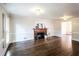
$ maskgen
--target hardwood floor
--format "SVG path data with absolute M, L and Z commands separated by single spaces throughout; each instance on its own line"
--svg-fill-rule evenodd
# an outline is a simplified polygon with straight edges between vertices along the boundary
M 8 55 L 11 56 L 78 56 L 79 54 L 79 42 L 75 41 L 73 41 L 71 35 L 64 35 L 61 37 L 53 36 L 46 39 L 34 40 L 32 40 L 20 42 L 10 44 L 10 45 L 6 54 L 7 57 Z

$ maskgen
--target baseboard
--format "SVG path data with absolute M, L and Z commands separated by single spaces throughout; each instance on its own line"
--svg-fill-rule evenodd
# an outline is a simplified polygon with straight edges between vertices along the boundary
M 33 40 L 34 38 L 30 39 L 24 40 L 19 41 L 13 40 L 8 43 L 10 44 L 11 43 L 20 42 L 24 41 Z
M 77 39 L 73 39 L 71 40 L 78 41 L 79 43 L 79 40 Z
M 4 56 L 5 55 L 7 50 L 9 46 L 9 43 L 6 48 L 4 50 L 1 56 Z

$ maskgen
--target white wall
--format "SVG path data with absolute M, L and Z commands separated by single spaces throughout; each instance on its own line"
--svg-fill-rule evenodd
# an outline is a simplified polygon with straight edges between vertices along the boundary
M 73 40 L 79 41 L 79 17 L 72 19 L 72 36 Z
M 10 38 L 12 42 L 13 42 L 17 41 L 15 42 L 21 41 L 34 39 L 34 35 L 32 34 L 34 34 L 33 29 L 33 27 L 34 29 L 37 23 L 41 23 L 46 24 L 44 25 L 48 28 L 48 32 L 50 35 L 51 37 L 53 34 L 53 30 L 54 32 L 53 27 L 52 20 L 48 19 L 32 18 L 22 17 L 14 16 L 16 17 L 11 17 L 11 22 L 10 20 L 11 24 L 10 28 L 11 27 L 10 29 L 11 33 L 10 32 L 11 36 Z
M 61 36 L 61 21 L 59 20 L 55 20 L 54 22 L 53 20 L 54 30 L 54 35 L 57 36 Z

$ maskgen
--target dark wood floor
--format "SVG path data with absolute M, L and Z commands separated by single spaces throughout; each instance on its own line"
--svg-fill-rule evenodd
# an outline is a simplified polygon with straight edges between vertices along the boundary
M 50 37 L 51 38 L 36 40 L 32 40 L 20 42 L 10 44 L 9 48 L 6 54 L 6 56 L 10 55 L 11 56 L 78 56 L 79 54 L 79 42 L 75 41 L 73 41 L 70 35 L 66 35 L 61 37 L 54 36 Z

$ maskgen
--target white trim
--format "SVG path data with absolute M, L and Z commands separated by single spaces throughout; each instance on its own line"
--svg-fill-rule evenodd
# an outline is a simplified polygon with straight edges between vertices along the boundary
M 79 43 L 79 40 L 77 39 L 73 39 L 71 40 L 78 41 Z
M 9 46 L 9 45 L 8 43 L 5 49 L 4 49 L 2 54 L 0 55 L 3 56 L 4 56 Z
M 79 34 L 78 32 L 72 32 L 72 34 Z

